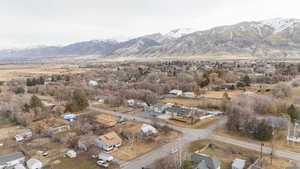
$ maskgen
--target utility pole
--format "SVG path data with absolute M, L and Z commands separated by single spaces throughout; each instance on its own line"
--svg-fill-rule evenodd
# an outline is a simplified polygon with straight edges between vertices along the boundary
M 261 158 L 260 156 L 261 163 L 261 167 L 263 167 L 263 149 L 264 143 L 261 143 Z

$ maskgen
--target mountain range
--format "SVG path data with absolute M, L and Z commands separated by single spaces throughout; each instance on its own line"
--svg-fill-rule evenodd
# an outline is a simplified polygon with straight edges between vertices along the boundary
M 39 58 L 48 59 L 54 58 L 69 57 L 92 55 L 99 57 L 128 57 L 132 56 L 137 57 L 167 57 L 176 56 L 180 57 L 191 56 L 233 56 L 262 57 L 266 58 L 271 57 L 289 57 L 300 56 L 300 20 L 296 19 L 289 19 L 278 18 L 274 19 L 259 21 L 244 22 L 233 25 L 221 26 L 202 31 L 186 28 L 173 30 L 166 34 L 156 33 L 139 37 L 122 42 L 111 40 L 97 40 L 80 42 L 64 46 L 53 46 L 39 47 L 27 49 L 16 49 L 0 50 L 0 61 L 7 60 L 23 60 Z

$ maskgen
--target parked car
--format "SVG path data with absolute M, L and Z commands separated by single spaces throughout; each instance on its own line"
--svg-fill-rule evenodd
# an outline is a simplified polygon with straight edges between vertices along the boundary
M 109 167 L 109 163 L 102 160 L 98 160 L 97 163 L 97 165 L 105 168 Z

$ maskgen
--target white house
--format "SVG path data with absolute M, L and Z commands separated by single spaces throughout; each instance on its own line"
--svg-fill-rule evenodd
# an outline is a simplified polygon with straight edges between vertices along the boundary
M 96 138 L 95 141 L 96 145 L 100 148 L 101 148 L 106 151 L 110 151 L 121 146 L 122 144 L 122 139 L 113 131 L 114 132 L 110 132 L 104 135 L 102 135 Z
M 32 137 L 32 135 L 33 135 L 31 130 L 29 129 L 24 132 L 15 136 L 15 139 L 17 142 L 21 142 L 25 140 L 26 139 L 28 139 Z
M 195 96 L 196 96 L 194 92 L 184 92 L 183 95 L 185 97 L 191 98 L 195 98 Z
M 144 124 L 142 125 L 140 130 L 143 135 L 148 135 L 146 136 L 156 134 L 157 132 L 156 127 L 155 129 L 152 125 L 146 124 Z
M 97 81 L 92 80 L 91 79 L 88 83 L 89 86 L 94 87 L 98 85 Z
M 178 90 L 174 89 L 174 90 L 169 91 L 169 94 L 178 95 L 176 96 L 181 96 L 183 94 L 182 90 Z
M 23 153 L 22 152 L 18 152 L 16 153 L 5 155 L 0 156 L 0 169 L 9 168 L 11 168 L 17 165 L 17 164 L 21 164 L 25 162 L 25 157 Z
M 232 169 L 244 169 L 244 168 L 246 164 L 246 160 L 239 159 L 235 159 L 232 164 Z
M 26 163 L 27 167 L 30 169 L 42 169 L 43 165 L 42 166 L 42 162 L 35 158 L 33 158 L 29 159 Z
M 293 126 L 288 128 L 288 133 L 287 140 L 290 141 L 300 143 L 300 130 L 299 125 L 300 125 L 299 123 L 295 123 Z
M 69 158 L 76 158 L 77 157 L 77 153 L 73 150 L 68 150 L 66 154 Z
M 98 157 L 99 160 L 108 161 L 112 161 L 114 159 L 112 155 L 105 153 L 100 153 L 99 152 Z

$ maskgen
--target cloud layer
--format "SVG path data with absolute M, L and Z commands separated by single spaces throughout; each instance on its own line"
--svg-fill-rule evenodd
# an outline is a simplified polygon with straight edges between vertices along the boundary
M 295 0 L 276 1 L 272 0 L 210 0 L 111 0 L 28 0 L 24 1 L 16 0 L 2 0 L 0 3 L 0 48 L 24 47 L 36 45 L 60 45 L 85 40 L 115 38 L 122 40 L 130 37 L 134 37 L 150 33 L 161 32 L 165 33 L 172 29 L 184 27 L 189 27 L 201 30 L 220 25 L 226 25 L 244 21 L 260 20 L 278 17 L 293 18 L 300 18 L 299 2 Z

